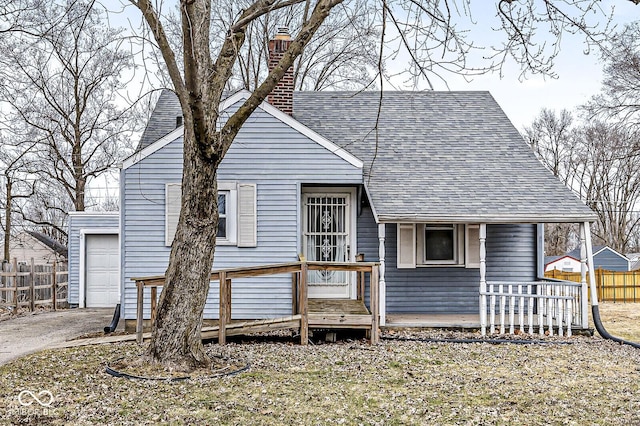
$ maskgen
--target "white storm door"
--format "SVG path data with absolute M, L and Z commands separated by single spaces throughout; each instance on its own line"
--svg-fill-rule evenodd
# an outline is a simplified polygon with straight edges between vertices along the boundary
M 119 250 L 118 235 L 106 235 L 86 235 L 85 281 L 86 289 L 85 293 L 86 303 L 85 307 L 113 307 L 120 302 L 119 297 Z
M 347 262 L 351 260 L 351 228 L 350 193 L 304 193 L 303 228 L 303 254 L 308 261 Z M 309 298 L 351 298 L 351 273 L 344 271 L 309 271 L 307 281 Z

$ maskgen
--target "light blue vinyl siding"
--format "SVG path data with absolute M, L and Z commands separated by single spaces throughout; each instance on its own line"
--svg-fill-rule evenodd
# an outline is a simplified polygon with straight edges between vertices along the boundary
M 68 300 L 70 305 L 79 305 L 80 260 L 81 258 L 80 247 L 81 231 L 89 229 L 95 230 L 102 229 L 117 229 L 119 226 L 119 213 L 88 213 L 73 213 L 69 215 L 68 232 L 68 257 L 69 267 Z
M 362 208 L 361 212 L 357 219 L 357 245 L 358 253 L 364 253 L 364 261 L 379 261 L 379 247 L 378 226 L 375 221 L 371 208 L 367 206 Z
M 607 247 L 602 250 L 594 255 L 594 264 L 597 270 L 599 268 L 606 270 L 613 271 L 629 271 L 629 264 L 628 260 L 622 257 Z
M 513 225 L 487 225 L 486 249 L 487 253 L 487 281 L 534 281 L 537 277 L 537 256 L 536 225 L 520 224 Z
M 414 269 L 397 269 L 397 224 L 387 224 L 385 230 L 386 265 L 385 272 L 387 313 L 419 313 L 476 314 L 478 310 L 479 269 L 458 267 L 418 267 Z M 534 280 L 536 275 L 536 225 L 488 225 L 486 245 L 487 253 L 487 280 L 502 280 L 525 281 Z M 378 236 L 377 227 L 370 209 L 364 208 L 358 222 L 358 251 L 364 253 L 366 261 L 378 261 Z
M 379 262 L 379 250 L 378 227 L 370 207 L 367 206 L 362 208 L 361 212 L 357 219 L 357 252 L 364 254 L 364 261 L 369 262 Z M 365 303 L 367 307 L 369 306 L 370 284 L 370 277 L 368 273 L 365 277 Z
M 300 187 L 305 184 L 333 185 L 338 184 L 357 185 L 362 183 L 362 171 L 308 138 L 261 110 L 257 110 L 243 127 L 220 166 L 217 180 L 257 184 L 257 248 L 240 248 L 233 246 L 217 246 L 214 263 L 214 269 L 295 261 L 300 250 Z M 136 291 L 132 277 L 164 274 L 168 263 L 170 248 L 165 246 L 165 184 L 181 182 L 182 162 L 182 138 L 174 141 L 137 163 L 122 171 L 121 182 L 124 186 L 121 203 L 123 210 L 124 253 L 122 277 L 125 284 L 124 301 L 124 319 L 135 319 Z M 245 280 L 234 280 L 232 284 L 232 318 L 247 319 L 283 316 L 291 314 L 291 275 L 269 276 Z M 218 317 L 218 284 L 213 282 L 203 317 L 213 319 Z

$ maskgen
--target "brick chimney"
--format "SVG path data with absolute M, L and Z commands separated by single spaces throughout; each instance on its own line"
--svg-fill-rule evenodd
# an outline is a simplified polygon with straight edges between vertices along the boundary
M 267 101 L 272 105 L 289 115 L 293 115 L 293 95 L 294 87 L 293 70 L 291 66 L 285 73 L 283 77 L 278 84 L 268 96 Z M 269 73 L 276 66 L 291 43 L 292 39 L 290 35 L 287 27 L 280 27 L 277 33 L 273 39 L 269 41 L 268 46 L 269 53 L 268 64 Z

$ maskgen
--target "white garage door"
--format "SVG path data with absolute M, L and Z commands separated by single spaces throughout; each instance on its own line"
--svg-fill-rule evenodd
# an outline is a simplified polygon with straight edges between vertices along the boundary
M 86 288 L 86 307 L 113 307 L 120 302 L 119 297 L 119 262 L 118 235 L 86 235 L 86 242 L 85 282 Z

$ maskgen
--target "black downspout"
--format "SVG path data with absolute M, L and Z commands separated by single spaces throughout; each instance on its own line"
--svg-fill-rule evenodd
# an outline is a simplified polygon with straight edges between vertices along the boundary
M 114 313 L 111 323 L 108 326 L 104 327 L 104 333 L 110 333 L 114 331 L 117 327 L 120 317 L 120 304 L 117 304 Z

